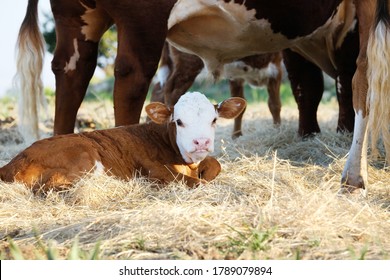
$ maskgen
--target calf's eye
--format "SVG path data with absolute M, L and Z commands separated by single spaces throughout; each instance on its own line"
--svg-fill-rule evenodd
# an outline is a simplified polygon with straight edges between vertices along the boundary
M 179 119 L 177 119 L 176 122 L 178 126 L 183 127 L 184 127 L 184 126 L 183 122 Z
M 212 125 L 215 125 L 217 121 L 217 118 L 214 118 L 213 122 L 212 120 Z

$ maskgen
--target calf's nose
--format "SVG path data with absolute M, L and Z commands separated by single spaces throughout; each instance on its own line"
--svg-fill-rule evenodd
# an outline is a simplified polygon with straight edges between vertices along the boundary
M 198 150 L 207 150 L 209 148 L 211 141 L 209 138 L 198 138 L 193 140 L 193 143 L 197 151 Z

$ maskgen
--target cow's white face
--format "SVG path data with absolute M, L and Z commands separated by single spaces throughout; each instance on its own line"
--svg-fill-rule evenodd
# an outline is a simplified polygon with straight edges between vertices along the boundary
M 204 159 L 209 153 L 214 151 L 215 128 L 218 115 L 214 105 L 202 94 L 198 92 L 192 92 L 186 94 L 181 97 L 174 107 L 173 120 L 175 122 L 177 131 L 176 138 L 176 142 L 183 158 L 188 163 L 195 163 Z
M 175 105 L 173 110 L 162 103 L 154 102 L 146 106 L 146 111 L 151 120 L 160 124 L 168 122 L 174 122 L 176 129 L 176 143 L 179 149 L 181 155 L 185 162 L 189 164 L 193 163 L 197 163 L 203 160 L 209 153 L 214 151 L 214 143 L 216 122 L 218 117 L 229 118 L 235 118 L 244 110 L 246 103 L 244 99 L 236 97 L 228 99 L 215 106 L 202 94 L 198 92 L 188 92 L 181 96 Z

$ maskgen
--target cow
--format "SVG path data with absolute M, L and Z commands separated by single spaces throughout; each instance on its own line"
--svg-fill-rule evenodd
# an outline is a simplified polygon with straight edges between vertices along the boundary
M 179 0 L 172 10 L 168 22 L 168 42 L 180 50 L 201 57 L 207 68 L 215 76 L 222 74 L 222 65 L 233 60 L 250 55 L 290 49 L 328 72 L 332 71 L 335 51 L 348 33 L 357 23 L 359 34 L 359 51 L 352 83 L 353 95 L 353 105 L 355 113 L 354 133 L 351 148 L 342 175 L 340 193 L 366 193 L 367 181 L 367 127 L 372 130 L 371 136 L 373 148 L 381 133 L 386 147 L 388 162 L 390 158 L 390 134 L 389 130 L 390 118 L 390 99 L 387 92 L 390 87 L 388 74 L 390 57 L 389 44 L 390 37 L 389 30 L 390 17 L 388 0 L 365 1 L 361 0 L 328 0 L 319 2 L 310 0 L 291 1 L 287 0 L 234 0 Z
M 344 15 L 345 19 L 341 19 L 345 24 L 334 23 L 333 31 L 328 35 L 334 42 L 330 42 L 332 49 L 328 51 L 319 51 L 316 57 L 309 60 L 297 52 L 294 48 L 283 50 L 283 56 L 289 79 L 290 80 L 293 94 L 298 105 L 299 113 L 299 121 L 298 134 L 305 138 L 321 132 L 317 119 L 316 113 L 324 91 L 323 71 L 336 80 L 336 91 L 339 104 L 339 116 L 337 127 L 337 132 L 352 132 L 354 124 L 354 112 L 352 102 L 352 89 L 351 85 L 352 77 L 356 69 L 356 62 L 359 47 L 358 36 L 357 19 L 352 11 Z M 177 82 L 169 82 L 173 79 L 172 77 L 167 81 L 167 86 L 169 90 L 177 94 L 175 89 L 171 89 L 171 83 L 180 88 L 181 79 Z M 225 69 L 221 67 L 222 77 Z M 181 67 L 180 71 L 190 71 L 185 70 Z M 322 42 L 314 42 L 314 44 L 319 44 Z M 191 69 L 195 66 L 189 66 Z M 182 93 L 186 92 L 178 90 Z
M 57 42 L 52 63 L 52 70 L 55 76 L 56 83 L 55 96 L 54 135 L 72 133 L 74 129 L 77 112 L 86 93 L 87 87 L 97 65 L 98 44 L 105 31 L 115 24 L 118 32 L 118 52 L 115 63 L 114 72 L 115 80 L 113 97 L 114 101 L 115 126 L 127 125 L 138 123 L 150 83 L 156 71 L 167 32 L 167 21 L 171 10 L 176 0 L 137 1 L 129 0 L 58 0 L 51 2 L 51 7 L 54 18 Z M 38 118 L 39 102 L 42 98 L 42 83 L 40 78 L 44 49 L 44 41 L 38 26 L 38 16 L 37 12 L 38 0 L 29 0 L 25 17 L 20 28 L 17 45 L 17 73 L 21 91 L 20 113 L 19 122 L 24 135 L 35 139 L 39 139 Z
M 249 56 L 224 65 L 223 78 L 228 79 L 229 83 L 231 96 L 235 96 L 244 98 L 244 82 L 254 87 L 267 87 L 269 97 L 268 102 L 268 106 L 273 118 L 273 122 L 275 126 L 280 125 L 281 121 L 280 114 L 281 110 L 280 89 L 283 73 L 282 52 Z M 163 102 L 171 106 L 175 104 L 182 94 L 188 90 L 204 67 L 202 60 L 197 56 L 181 52 L 175 48 L 166 43 L 163 50 L 159 69 L 157 73 L 158 78 L 153 88 L 151 99 L 153 101 Z M 236 138 L 242 135 L 241 125 L 244 112 L 235 119 L 232 137 Z
M 246 103 L 244 99 L 237 97 L 230 98 L 214 106 L 203 94 L 196 92 L 188 92 L 182 96 L 173 107 L 157 102 L 150 103 L 146 107 L 146 111 L 152 122 L 84 133 L 60 135 L 37 141 L 16 156 L 6 165 L 0 169 L 0 179 L 7 182 L 21 182 L 37 193 L 52 190 L 62 190 L 67 189 L 79 178 L 88 172 L 97 173 L 105 173 L 126 180 L 138 173 L 162 184 L 166 184 L 176 180 L 182 180 L 190 187 L 194 187 L 212 180 L 218 175 L 221 169 L 219 162 L 208 154 L 214 151 L 214 137 L 217 118 L 235 118 L 245 109 Z
M 59 0 L 50 2 L 55 22 L 57 42 L 52 63 L 52 69 L 56 79 L 54 124 L 53 135 L 70 133 L 74 131 L 76 116 L 97 63 L 97 55 L 98 43 L 105 31 L 114 24 L 118 26 L 118 52 L 115 64 L 114 106 L 115 126 L 137 123 L 145 100 L 150 82 L 156 71 L 164 42 L 167 34 L 167 21 L 176 0 L 137 1 L 125 0 L 106 1 L 102 0 Z M 17 47 L 17 74 L 20 86 L 19 126 L 25 138 L 39 139 L 38 118 L 39 103 L 43 103 L 43 87 L 40 76 L 44 51 L 44 41 L 38 27 L 37 0 L 29 0 L 26 14 L 19 32 Z M 297 53 L 293 59 L 288 59 L 286 65 L 291 74 L 295 68 L 296 75 L 290 75 L 293 91 L 300 111 L 298 133 L 303 136 L 312 134 L 320 131 L 316 116 L 317 108 L 323 92 L 321 72 L 317 66 L 301 58 L 297 59 Z M 343 90 L 339 96 L 340 108 L 338 131 L 353 131 L 353 113 L 350 83 L 351 75 L 350 64 L 354 65 L 353 49 L 346 45 L 338 56 L 336 51 L 323 67 L 331 75 L 336 75 Z M 333 25 L 334 33 L 343 35 L 348 29 L 343 25 Z M 346 56 L 351 57 L 346 67 L 337 58 Z M 337 72 L 331 67 L 329 61 L 337 65 Z M 233 89 L 240 88 L 236 84 L 232 84 Z

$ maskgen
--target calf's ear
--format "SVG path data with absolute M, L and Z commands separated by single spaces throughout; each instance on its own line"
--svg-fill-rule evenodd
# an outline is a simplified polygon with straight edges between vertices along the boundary
M 172 109 L 169 108 L 169 107 L 162 103 L 158 102 L 153 102 L 149 104 L 145 107 L 145 109 L 147 114 L 152 121 L 156 123 L 161 124 L 169 121 L 172 113 Z
M 219 117 L 230 119 L 235 118 L 244 110 L 246 106 L 246 102 L 243 98 L 237 97 L 232 97 L 216 105 L 216 109 L 218 113 Z

